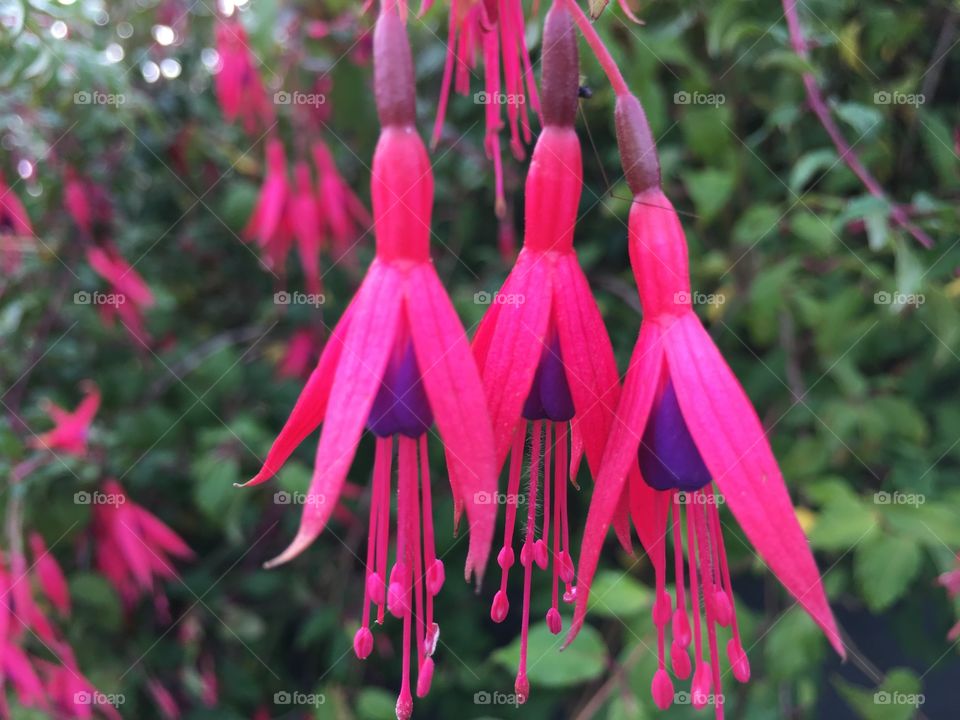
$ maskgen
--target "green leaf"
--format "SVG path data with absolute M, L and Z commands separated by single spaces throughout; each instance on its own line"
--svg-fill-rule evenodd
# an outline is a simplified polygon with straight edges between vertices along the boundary
M 636 615 L 649 609 L 652 604 L 652 593 L 650 589 L 627 573 L 611 570 L 599 570 L 593 581 L 588 603 L 589 611 L 596 615 L 610 617 L 625 617 Z
M 915 716 L 917 710 L 925 701 L 921 682 L 912 670 L 897 668 L 890 671 L 881 685 L 873 690 L 849 683 L 841 679 L 835 679 L 834 684 L 840 694 L 861 718 L 868 720 L 907 720 Z
M 857 546 L 854 559 L 854 573 L 865 601 L 870 610 L 876 613 L 882 612 L 903 595 L 920 568 L 921 554 L 920 546 L 914 541 L 908 538 L 889 535 L 879 535 L 868 539 Z
M 366 688 L 359 693 L 356 703 L 356 712 L 359 720 L 396 720 L 396 697 L 382 689 L 376 688 Z
M 93 573 L 77 573 L 69 581 L 70 595 L 76 605 L 95 619 L 98 624 L 112 630 L 119 629 L 122 617 L 122 613 L 119 598 L 109 583 L 103 576 Z
M 733 229 L 733 240 L 742 245 L 751 246 L 758 243 L 778 229 L 779 223 L 782 219 L 782 212 L 775 206 L 764 203 L 757 203 L 750 206 L 738 219 Z
M 528 677 L 532 685 L 547 687 L 566 687 L 596 679 L 605 671 L 607 664 L 607 649 L 598 632 L 591 626 L 585 625 L 573 643 L 560 653 L 565 633 L 554 635 L 550 632 L 544 621 L 530 628 L 528 642 Z M 491 656 L 494 661 L 511 673 L 515 673 L 519 661 L 520 641 L 519 635 L 511 644 L 495 651 Z
M 877 517 L 875 510 L 854 497 L 844 497 L 830 503 L 817 515 L 815 523 L 809 534 L 811 545 L 818 549 L 837 551 L 846 550 L 862 542 L 877 530 Z
M 838 158 L 836 152 L 832 149 L 824 148 L 807 153 L 800 157 L 794 165 L 791 171 L 788 184 L 792 191 L 798 193 L 806 187 L 808 183 L 823 172 L 828 171 L 836 165 Z
M 698 221 L 704 224 L 709 223 L 722 208 L 726 206 L 732 194 L 735 183 L 735 174 L 730 170 L 706 169 L 701 171 L 689 171 L 683 174 L 683 179 L 696 211 Z

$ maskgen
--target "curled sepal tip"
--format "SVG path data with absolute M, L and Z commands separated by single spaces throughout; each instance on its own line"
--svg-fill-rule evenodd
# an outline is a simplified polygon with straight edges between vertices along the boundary
M 615 120 L 618 145 L 625 177 L 634 195 L 638 195 L 649 189 L 659 188 L 661 180 L 659 160 L 651 130 L 643 109 L 638 99 L 632 94 L 618 95 L 615 110 Z
M 404 23 L 396 12 L 383 11 L 378 18 L 374 34 L 374 88 L 377 108 L 381 126 L 386 127 L 391 125 L 404 126 L 415 124 L 415 87 L 412 57 Z
M 576 33 L 571 15 L 562 4 L 555 3 L 547 13 L 543 34 L 542 69 L 542 89 L 541 100 L 544 125 L 570 126 L 574 124 L 578 105 L 579 83 L 579 59 Z

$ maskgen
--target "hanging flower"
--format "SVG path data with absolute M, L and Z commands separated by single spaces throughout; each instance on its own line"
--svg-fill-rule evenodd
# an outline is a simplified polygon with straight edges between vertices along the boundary
M 272 477 L 304 438 L 322 423 L 314 471 L 297 534 L 289 548 L 266 565 L 272 567 L 291 560 L 307 548 L 324 529 L 338 501 L 365 426 L 376 438 L 361 626 L 354 638 L 355 655 L 364 659 L 372 652 L 371 604 L 377 605 L 376 620 L 382 623 L 386 610 L 403 621 L 403 674 L 396 715 L 403 720 L 412 714 L 411 637 L 415 634 L 418 696 L 424 696 L 430 687 L 440 629 L 433 618 L 433 600 L 444 582 L 444 567 L 435 552 L 427 435 L 435 420 L 446 454 L 448 471 L 458 517 L 465 509 L 471 531 L 465 576 L 481 578 L 489 552 L 495 519 L 494 507 L 477 502 L 478 495 L 495 491 L 493 440 L 480 381 L 463 329 L 428 256 L 434 183 L 426 150 L 416 131 L 413 65 L 405 29 L 394 7 L 383 10 L 375 29 L 375 93 L 382 130 L 373 161 L 372 190 L 377 253 L 357 294 L 328 341 L 319 362 L 259 472 L 247 485 L 262 483 Z M 395 491 L 398 499 L 395 534 L 391 543 L 391 497 Z M 397 487 L 391 490 L 396 445 Z M 395 548 L 395 563 L 388 569 L 389 545 Z
M 540 105 L 525 37 L 525 22 L 521 0 L 451 0 L 446 58 L 432 144 L 436 145 L 441 135 L 451 88 L 461 95 L 470 96 L 470 78 L 478 67 L 478 57 L 482 57 L 485 73 L 484 90 L 475 95 L 475 101 L 485 105 L 486 134 L 485 147 L 487 155 L 494 163 L 495 179 L 495 206 L 497 215 L 503 217 L 506 210 L 499 134 L 503 128 L 502 107 L 506 105 L 507 121 L 510 132 L 510 145 L 516 160 L 525 158 L 524 145 L 531 143 L 532 135 L 529 120 L 529 113 L 540 114 Z M 503 76 L 501 80 L 501 58 Z
M 98 241 L 110 238 L 113 234 L 113 206 L 109 194 L 102 186 L 77 174 L 73 167 L 67 166 L 64 172 L 64 205 L 71 218 L 87 239 Z
M 143 277 L 127 262 L 113 243 L 108 241 L 103 241 L 98 245 L 91 245 L 86 251 L 87 259 L 91 266 L 110 286 L 110 292 L 98 306 L 103 323 L 110 328 L 114 321 L 117 317 L 133 338 L 147 346 L 151 340 L 145 326 L 144 313 L 156 303 L 153 294 Z
M 529 695 L 526 659 L 533 563 L 541 569 L 553 568 L 552 604 L 545 618 L 552 633 L 560 633 L 559 582 L 565 583 L 564 601 L 574 601 L 574 566 L 569 545 L 567 486 L 575 477 L 584 447 L 592 470 L 598 471 L 605 440 L 616 408 L 619 382 L 612 346 L 572 245 L 582 184 L 581 148 L 574 128 L 579 84 L 577 38 L 568 12 L 555 4 L 547 14 L 544 32 L 542 94 L 544 126 L 535 147 L 526 186 L 526 233 L 522 250 L 513 269 L 481 323 L 473 344 L 491 412 L 499 468 L 511 453 L 504 542 L 497 559 L 502 571 L 500 587 L 494 598 L 490 616 L 501 623 L 508 613 L 507 581 L 515 556 L 512 544 L 518 508 L 525 508 L 527 519 L 520 557 L 524 580 L 520 662 L 515 690 L 522 699 Z M 519 486 L 528 426 L 532 430 L 528 493 L 521 498 Z M 567 460 L 571 436 L 574 451 Z M 550 532 L 553 523 L 552 551 Z
M 373 222 L 367 209 L 359 198 L 352 190 L 339 172 L 329 149 L 322 141 L 318 140 L 312 144 L 312 152 L 318 179 L 318 199 L 321 222 L 337 262 L 345 259 L 352 262 L 354 258 L 353 249 L 358 238 L 367 232 Z
M 577 575 L 580 588 L 568 644 L 583 625 L 590 586 L 606 531 L 626 490 L 634 523 L 656 572 L 653 618 L 657 629 L 659 666 L 652 683 L 653 700 L 662 710 L 673 702 L 673 686 L 665 666 L 665 629 L 672 624 L 671 664 L 675 676 L 686 680 L 692 669 L 687 647 L 694 643 L 692 703 L 702 708 L 713 695 L 718 718 L 723 716 L 723 701 L 717 627 L 730 627 L 732 635 L 726 649 L 733 675 L 743 683 L 750 678 L 750 666 L 740 638 L 718 504 L 725 502 L 760 557 L 822 629 L 840 656 L 846 655 L 811 552 L 761 424 L 746 395 L 691 307 L 686 240 L 676 212 L 660 188 L 660 173 L 653 140 L 641 106 L 633 95 L 620 95 L 616 111 L 617 134 L 625 175 L 634 195 L 629 224 L 630 258 L 645 314 L 604 456 L 587 522 Z M 674 545 L 676 606 L 665 588 L 667 526 Z M 708 661 L 702 656 L 705 633 Z
M 99 388 L 90 380 L 82 382 L 81 387 L 85 393 L 85 397 L 73 412 L 67 411 L 48 400 L 44 402 L 44 409 L 55 424 L 54 428 L 29 440 L 29 446 L 38 449 L 47 449 L 54 452 L 60 451 L 71 455 L 82 456 L 86 454 L 90 426 L 99 408 L 101 398 Z
M 21 259 L 21 245 L 26 242 L 33 242 L 34 232 L 25 208 L 19 198 L 6 182 L 2 172 L 0 172 L 0 265 L 6 274 L 12 274 L 19 268 Z
M 322 292 L 322 282 L 320 272 L 320 254 L 323 241 L 323 233 L 320 210 L 320 199 L 315 190 L 309 164 L 301 160 L 296 163 L 294 169 L 295 186 L 290 199 L 290 208 L 289 212 L 292 231 L 296 242 L 305 278 L 308 293 L 319 296 Z
M 255 56 L 249 45 L 247 33 L 239 16 L 225 17 L 217 16 L 215 29 L 216 47 L 219 58 L 219 69 L 213 82 L 217 99 L 225 118 L 232 123 L 239 119 L 246 133 L 262 132 L 274 124 L 274 112 L 255 61 Z
M 67 581 L 61 568 L 56 559 L 49 551 L 42 536 L 36 532 L 32 532 L 29 537 L 29 543 L 33 560 L 33 568 L 40 587 L 46 597 L 62 616 L 66 617 L 70 615 L 71 603 Z
M 266 174 L 254 209 L 242 235 L 247 242 L 255 240 L 260 246 L 264 263 L 271 269 L 282 272 L 293 240 L 293 230 L 288 213 L 290 198 L 286 158 L 282 141 L 277 137 L 270 137 L 266 143 Z
M 945 588 L 949 596 L 953 598 L 960 596 L 960 553 L 956 558 L 958 567 L 956 569 L 943 573 L 939 576 L 937 581 L 941 586 Z M 960 620 L 949 631 L 947 637 L 951 642 L 960 638 Z
M 127 606 L 131 606 L 146 592 L 154 592 L 158 610 L 165 612 L 165 598 L 157 586 L 157 581 L 177 578 L 174 559 L 191 559 L 194 553 L 180 536 L 158 518 L 143 507 L 130 500 L 123 488 L 117 481 L 111 479 L 104 483 L 102 492 L 94 494 L 92 529 L 95 542 L 95 558 L 97 568 L 116 589 Z
M 309 376 L 312 368 L 316 365 L 316 361 L 323 344 L 318 337 L 316 332 L 308 328 L 298 330 L 291 336 L 284 354 L 277 368 L 277 375 L 282 378 L 297 378 L 304 379 Z

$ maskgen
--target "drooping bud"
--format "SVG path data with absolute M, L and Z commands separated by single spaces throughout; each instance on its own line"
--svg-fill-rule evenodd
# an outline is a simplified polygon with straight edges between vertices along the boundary
M 415 108 L 415 84 L 412 57 L 404 23 L 396 12 L 388 10 L 381 13 L 377 21 L 374 34 L 374 89 L 379 119 L 382 127 L 394 126 L 409 126 L 414 124 L 416 115 Z
M 356 657 L 362 660 L 367 658 L 372 651 L 374 642 L 372 633 L 368 627 L 362 627 L 356 631 L 353 643 Z
M 577 36 L 572 19 L 566 8 L 559 3 L 554 3 L 547 14 L 543 34 L 541 96 L 543 121 L 545 125 L 570 126 L 574 124 L 578 105 L 579 83 L 579 64 Z
M 624 94 L 617 97 L 615 109 L 615 122 L 618 145 L 625 177 L 631 190 L 636 196 L 647 190 L 660 187 L 661 180 L 659 160 L 653 136 L 644 111 L 638 99 L 633 94 Z
M 672 705 L 674 698 L 674 688 L 669 676 L 665 669 L 661 668 L 655 672 L 651 685 L 651 691 L 654 702 L 660 710 L 666 710 Z

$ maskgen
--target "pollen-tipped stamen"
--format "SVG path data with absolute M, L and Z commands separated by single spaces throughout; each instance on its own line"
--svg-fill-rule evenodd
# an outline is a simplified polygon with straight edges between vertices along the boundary
M 515 561 L 515 555 L 512 545 L 517 512 L 519 503 L 519 488 L 526 433 L 527 423 L 521 422 L 517 428 L 511 453 L 511 460 L 506 501 L 506 517 L 503 544 L 498 554 L 497 561 L 501 569 L 501 581 L 499 590 L 495 595 L 491 609 L 491 617 L 494 622 L 502 622 L 505 618 L 509 609 L 509 602 L 507 594 L 507 586 L 509 571 Z
M 536 508 L 538 496 L 538 489 L 543 422 L 539 420 L 533 422 L 529 478 L 529 488 L 527 500 L 527 523 L 525 539 L 521 549 L 520 559 L 524 572 L 523 605 L 521 621 L 521 638 L 519 666 L 515 682 L 515 691 L 519 700 L 525 701 L 529 694 L 529 682 L 526 671 L 528 644 L 533 558 L 533 547 L 536 522 Z

